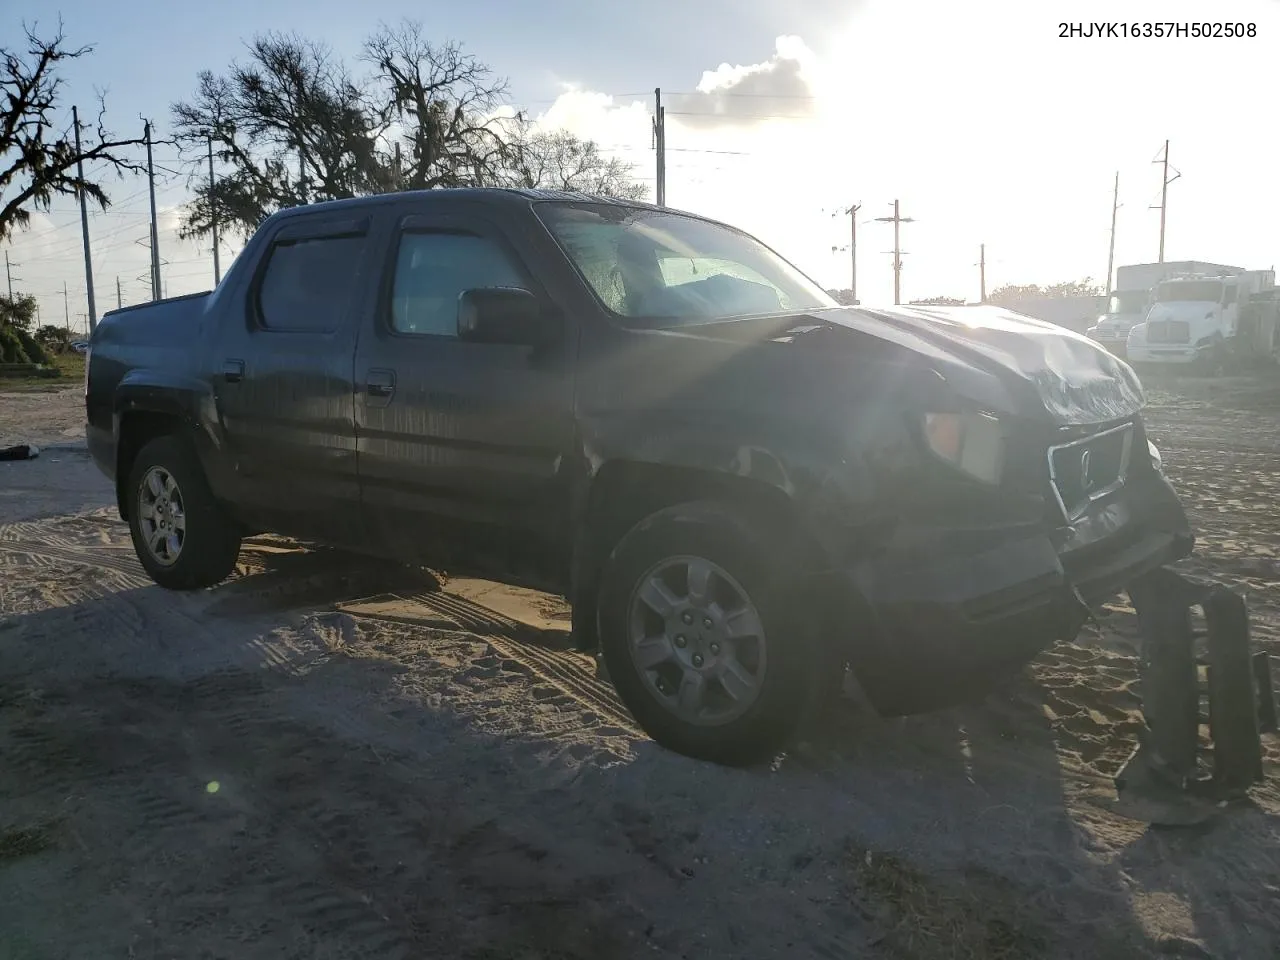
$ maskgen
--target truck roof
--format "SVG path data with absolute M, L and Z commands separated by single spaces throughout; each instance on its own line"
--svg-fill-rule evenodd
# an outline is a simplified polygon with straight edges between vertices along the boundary
M 338 211 L 401 202 L 408 198 L 419 200 L 429 198 L 434 201 L 451 203 L 467 200 L 499 205 L 525 206 L 536 201 L 565 201 L 583 203 L 607 204 L 639 209 L 661 210 L 684 213 L 644 202 L 569 191 L 538 189 L 494 187 L 466 187 L 403 191 L 324 201 L 282 209 L 268 218 L 267 222 L 322 210 Z

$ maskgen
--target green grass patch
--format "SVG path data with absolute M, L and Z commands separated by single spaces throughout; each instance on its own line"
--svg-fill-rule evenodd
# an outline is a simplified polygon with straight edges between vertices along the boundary
M 53 356 L 53 363 L 45 367 L 37 376 L 5 376 L 0 373 L 0 392 L 58 392 L 70 386 L 79 385 L 83 381 L 85 366 L 85 357 L 72 351 Z

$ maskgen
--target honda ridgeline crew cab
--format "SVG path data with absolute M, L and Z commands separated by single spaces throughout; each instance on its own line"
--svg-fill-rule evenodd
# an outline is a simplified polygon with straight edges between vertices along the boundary
M 1130 368 L 1081 335 L 994 308 L 847 309 L 751 235 L 706 219 L 637 203 L 533 191 L 441 190 L 338 201 L 284 210 L 265 221 L 215 291 L 109 312 L 92 335 L 86 390 L 88 441 L 97 465 L 116 482 L 118 505 L 146 572 L 167 589 L 210 588 L 232 572 L 242 537 L 264 530 L 411 562 L 544 586 L 570 597 L 577 644 L 599 651 L 621 699 L 653 739 L 684 754 L 732 764 L 767 757 L 786 741 L 806 706 L 848 667 L 873 705 L 886 714 L 920 712 L 976 693 L 1081 627 L 1088 610 L 1147 569 L 1188 554 L 1192 541 L 1183 511 L 1143 430 L 1144 393 Z

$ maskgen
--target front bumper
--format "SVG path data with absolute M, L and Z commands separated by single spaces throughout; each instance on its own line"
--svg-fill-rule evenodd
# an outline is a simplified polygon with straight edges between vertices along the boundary
M 1127 339 L 1124 337 L 1116 337 L 1097 335 L 1090 335 L 1090 339 L 1097 343 L 1110 353 L 1122 359 L 1127 356 Z
M 885 547 L 853 567 L 830 575 L 842 621 L 859 625 L 849 638 L 848 656 L 864 692 L 882 714 L 896 715 L 940 708 L 976 696 L 1056 642 L 1073 638 L 1089 617 L 1089 610 L 1124 590 L 1137 575 L 1188 555 L 1194 542 L 1180 502 L 1168 482 L 1153 469 L 1145 467 L 1111 499 L 1069 527 L 1023 524 L 985 531 L 917 527 L 900 529 Z
M 1213 344 L 1198 347 L 1191 345 L 1135 345 L 1128 348 L 1128 359 L 1135 363 L 1192 364 L 1199 359 L 1210 355 L 1214 348 Z

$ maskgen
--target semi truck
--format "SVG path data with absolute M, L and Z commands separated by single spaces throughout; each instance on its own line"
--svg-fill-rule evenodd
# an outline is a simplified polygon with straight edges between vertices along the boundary
M 1132 363 L 1194 365 L 1216 369 L 1233 355 L 1242 356 L 1252 352 L 1256 337 L 1253 332 L 1241 330 L 1241 318 L 1249 312 L 1247 308 L 1275 288 L 1275 270 L 1267 269 L 1178 275 L 1160 282 L 1153 291 L 1151 305 L 1144 320 L 1130 329 L 1126 344 L 1127 357 Z
M 1128 265 L 1117 267 L 1115 288 L 1111 292 L 1107 310 L 1085 333 L 1117 356 L 1125 357 L 1128 335 L 1133 326 L 1143 321 L 1151 304 L 1151 292 L 1161 282 L 1175 276 L 1192 275 L 1223 275 L 1240 273 L 1244 268 L 1198 261 L 1175 261 L 1171 262 Z

